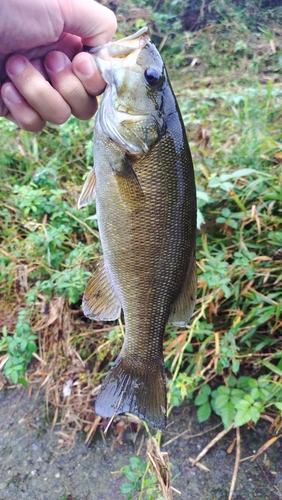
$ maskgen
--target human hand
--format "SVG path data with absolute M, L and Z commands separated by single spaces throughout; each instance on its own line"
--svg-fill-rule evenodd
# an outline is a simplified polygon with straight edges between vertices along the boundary
M 116 20 L 114 14 L 108 9 L 92 0 L 31 0 L 1 0 L 0 8 L 0 115 L 15 122 L 22 128 L 32 131 L 42 130 L 47 121 L 58 124 L 65 122 L 72 114 L 81 119 L 89 119 L 97 110 L 97 100 L 95 96 L 103 91 L 105 84 L 91 55 L 87 53 L 81 52 L 83 44 L 90 46 L 102 45 L 110 41 L 116 29 Z

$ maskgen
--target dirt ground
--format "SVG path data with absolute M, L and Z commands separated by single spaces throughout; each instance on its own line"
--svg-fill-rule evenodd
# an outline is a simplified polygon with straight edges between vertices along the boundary
M 139 434 L 135 443 L 131 432 L 126 433 L 121 444 L 115 443 L 114 430 L 110 432 L 104 441 L 98 433 L 89 447 L 85 446 L 83 433 L 78 434 L 72 449 L 60 448 L 60 429 L 56 427 L 52 433 L 50 423 L 46 418 L 43 395 L 36 398 L 28 396 L 28 389 L 19 388 L 0 391 L 0 500 L 126 500 L 127 496 L 119 492 L 120 485 L 126 481 L 125 475 L 117 472 L 124 466 L 129 464 L 129 458 L 134 455 L 140 446 L 143 430 Z M 214 417 L 204 424 L 197 423 L 194 410 L 187 405 L 175 410 L 169 421 L 168 429 L 163 433 L 163 444 L 184 431 L 188 432 L 161 450 L 169 452 L 174 487 L 181 491 L 181 496 L 175 494 L 174 498 L 185 500 L 227 500 L 235 461 L 235 448 L 230 454 L 227 451 L 235 437 L 235 430 L 229 433 L 200 461 L 211 470 L 208 472 L 192 466 L 187 458 L 195 457 L 223 427 L 219 427 L 196 438 L 189 439 L 190 435 L 198 434 L 215 426 L 219 421 Z M 235 491 L 233 500 L 249 500 L 256 499 L 271 500 L 282 498 L 282 440 L 280 439 L 254 462 L 248 460 L 241 462 Z M 241 430 L 241 458 L 248 457 L 258 450 L 261 445 L 269 439 L 267 423 L 261 422 L 254 428 Z M 145 457 L 146 445 L 145 440 L 141 450 L 141 457 Z M 138 493 L 134 498 L 138 499 Z

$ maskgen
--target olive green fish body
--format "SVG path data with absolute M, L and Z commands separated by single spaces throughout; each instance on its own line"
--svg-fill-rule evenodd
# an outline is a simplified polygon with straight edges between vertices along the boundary
M 154 105 L 139 125 L 133 116 L 133 124 L 127 124 L 120 142 L 116 142 L 105 132 L 104 121 L 107 112 L 102 105 L 97 118 L 94 141 L 96 209 L 104 257 L 103 263 L 94 275 L 85 292 L 84 303 L 85 314 L 92 318 L 113 319 L 123 310 L 126 328 L 126 333 L 121 353 L 106 378 L 97 399 L 95 408 L 97 413 L 104 416 L 130 411 L 159 428 L 165 427 L 166 400 L 163 361 L 163 336 L 166 323 L 186 324 L 193 310 L 195 299 L 195 285 L 196 281 L 195 260 L 196 205 L 193 167 L 182 119 L 163 64 L 157 51 L 149 39 L 145 38 L 144 50 L 145 68 L 150 63 L 153 67 L 157 57 L 160 82 L 153 89 L 145 84 L 143 67 L 138 79 L 146 91 L 145 95 Z M 109 99 L 106 95 L 104 104 L 108 105 Z M 124 137 L 130 138 L 128 147 Z

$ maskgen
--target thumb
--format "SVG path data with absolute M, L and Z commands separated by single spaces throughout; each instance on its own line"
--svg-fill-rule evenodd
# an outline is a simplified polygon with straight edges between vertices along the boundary
M 109 42 L 112 38 L 115 32 L 117 25 L 115 14 L 107 8 L 93 0 L 70 0 L 66 2 L 65 0 L 58 0 L 59 5 L 64 22 L 64 31 L 81 37 L 84 44 L 90 46 L 95 46 L 102 45 Z

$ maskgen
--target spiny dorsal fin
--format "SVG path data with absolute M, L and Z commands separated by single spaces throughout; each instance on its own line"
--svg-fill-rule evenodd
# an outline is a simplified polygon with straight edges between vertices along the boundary
M 83 186 L 78 202 L 78 208 L 81 208 L 88 205 L 89 204 L 94 200 L 95 196 L 95 190 L 96 178 L 95 173 L 93 168 L 88 175 L 88 176 Z
M 177 326 L 185 326 L 188 322 L 194 310 L 196 298 L 197 284 L 197 275 L 196 262 L 193 258 L 193 261 L 189 267 L 186 277 L 181 290 L 177 298 L 173 304 L 171 310 L 168 322 L 173 324 Z
M 82 304 L 84 313 L 88 318 L 97 320 L 110 321 L 116 320 L 120 315 L 121 309 L 121 305 L 116 295 L 105 267 L 104 261 L 102 261 L 97 268 L 87 285 L 84 295 Z

